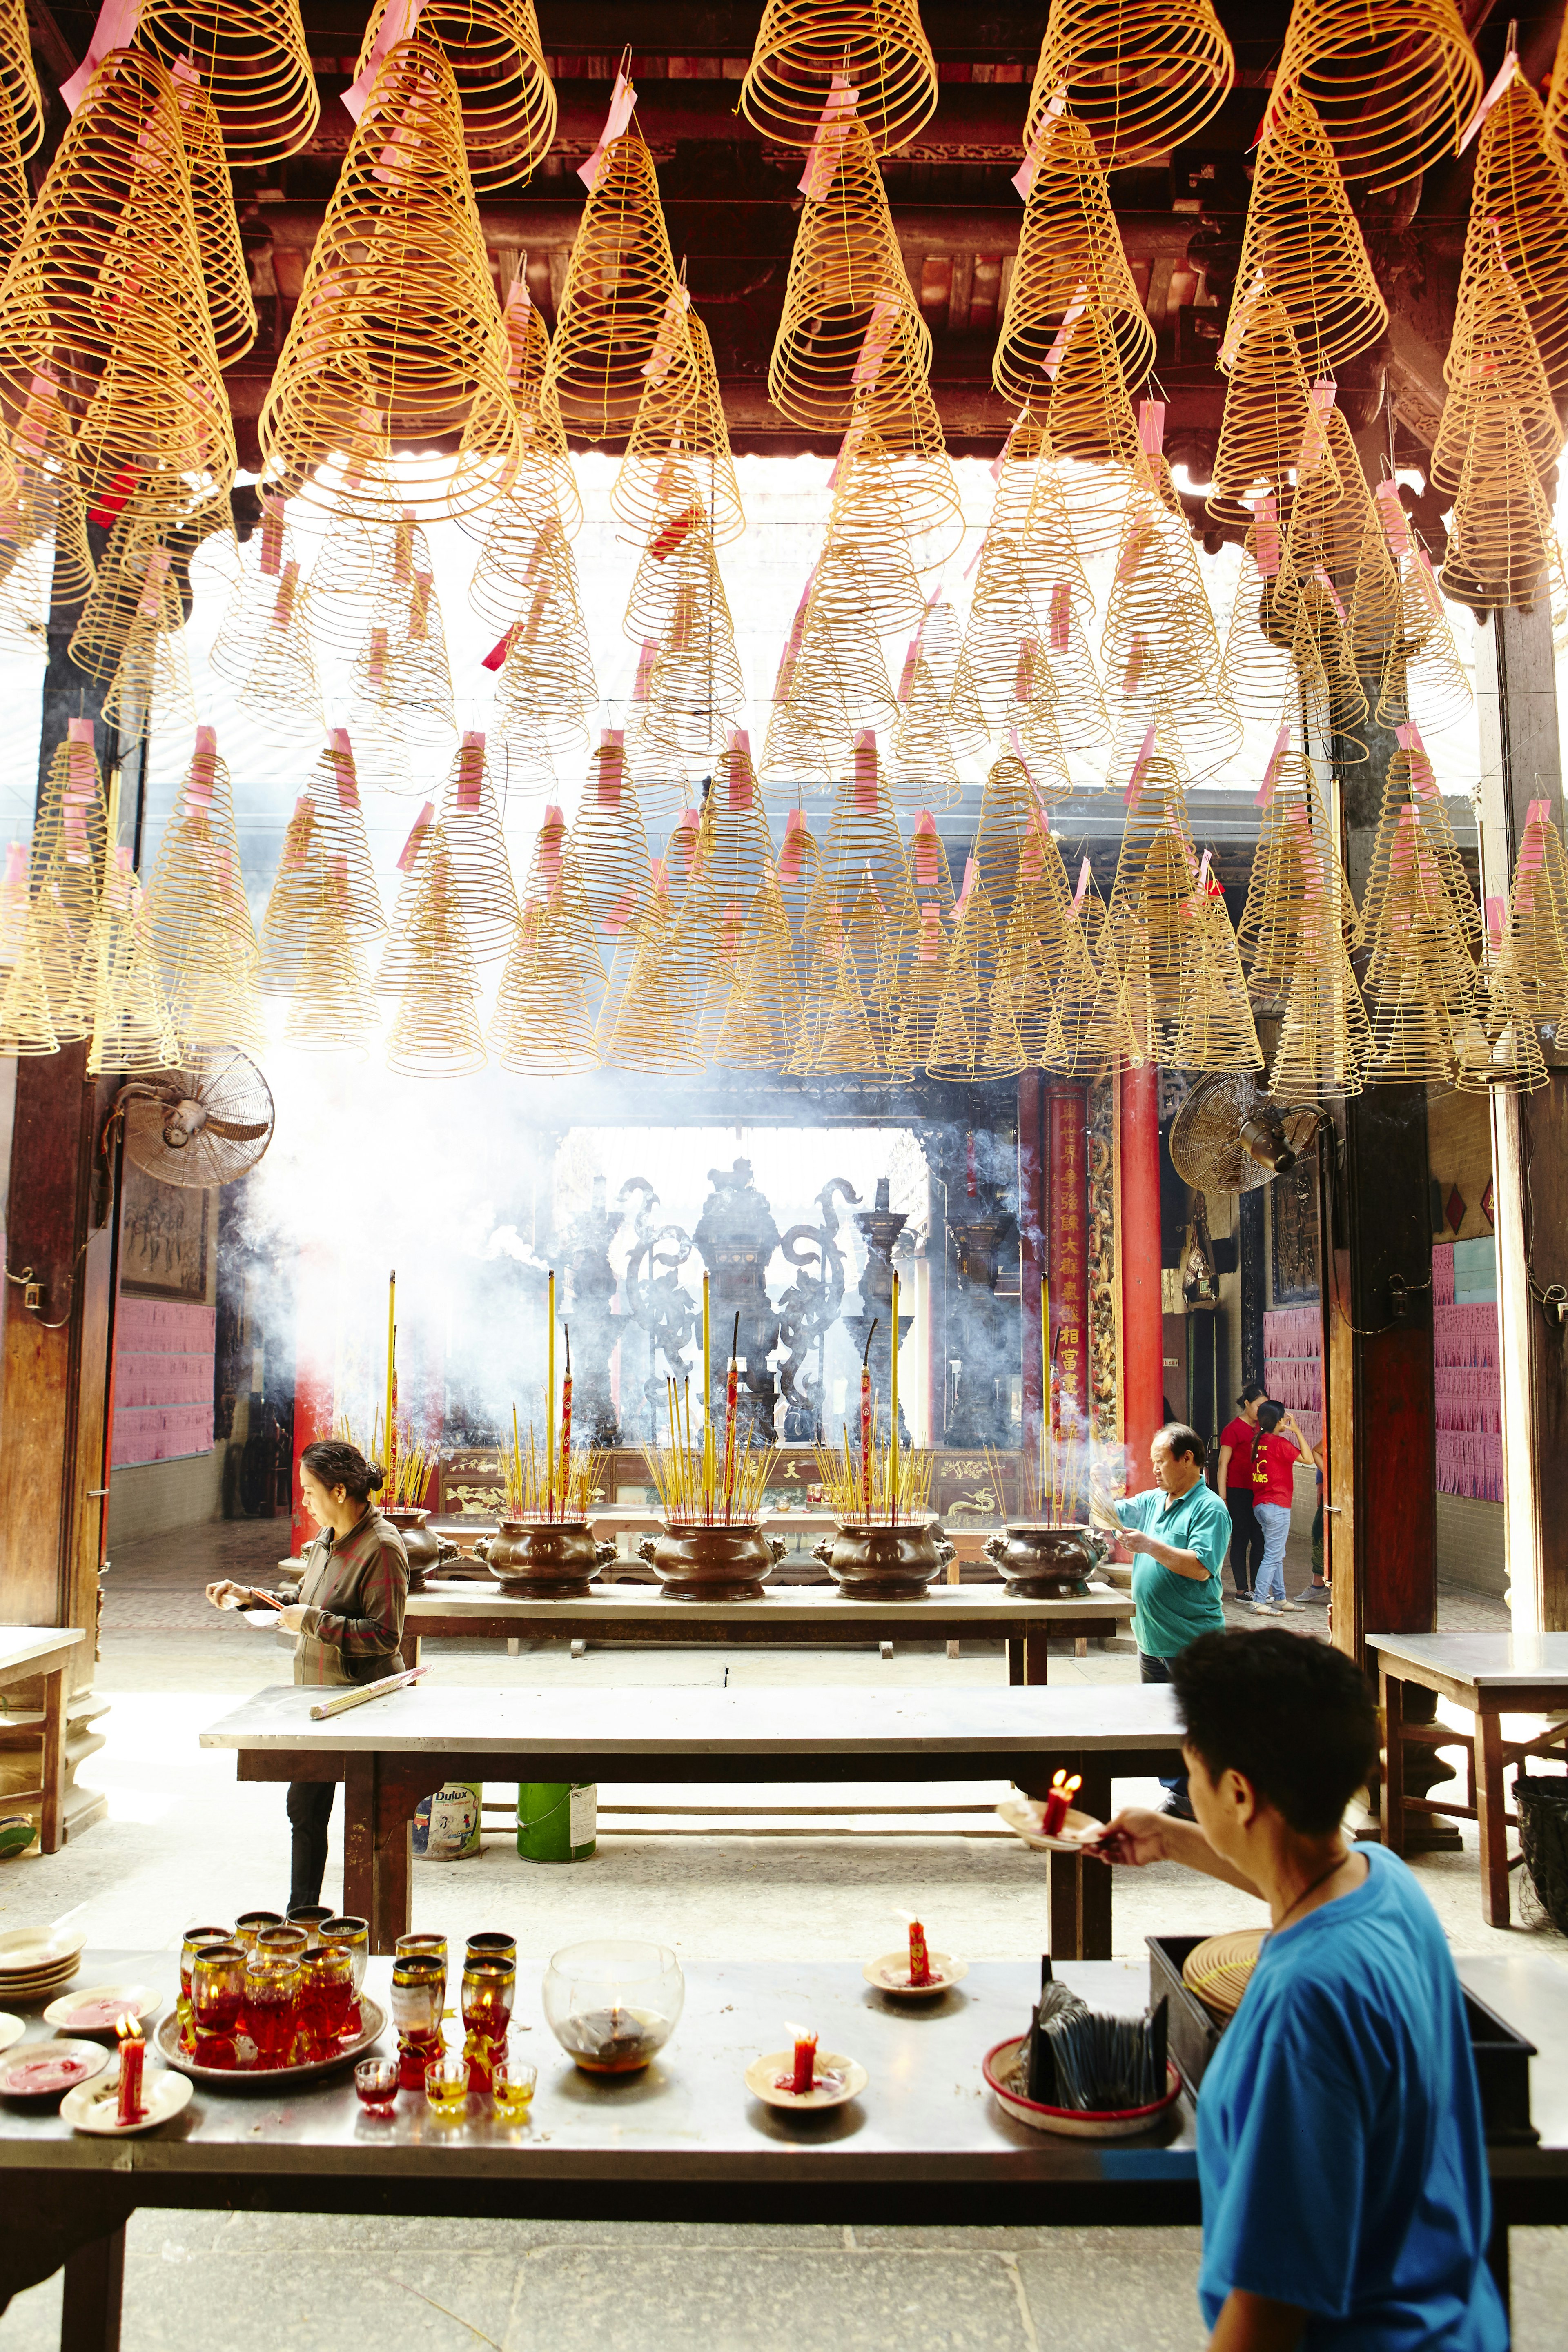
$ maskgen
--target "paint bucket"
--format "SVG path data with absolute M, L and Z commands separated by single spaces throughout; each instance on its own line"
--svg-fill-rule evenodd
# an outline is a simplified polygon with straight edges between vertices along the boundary
M 531 1783 L 519 1786 L 518 1851 L 521 1858 L 539 1863 L 581 1862 L 595 1857 L 596 1837 L 596 1784 Z
M 419 1801 L 413 1819 L 412 1852 L 416 1859 L 453 1862 L 476 1856 L 480 1853 L 481 1832 L 482 1784 L 452 1781 Z

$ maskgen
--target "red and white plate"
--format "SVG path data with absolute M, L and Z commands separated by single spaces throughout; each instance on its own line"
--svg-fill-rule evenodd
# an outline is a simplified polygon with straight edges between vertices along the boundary
M 865 2067 L 840 2053 L 818 2052 L 815 2064 L 818 2079 L 811 2092 L 799 2095 L 787 2086 L 794 2066 L 794 2049 L 769 2053 L 753 2061 L 745 2072 L 746 2087 L 762 2102 L 775 2108 L 802 2112 L 826 2110 L 847 2103 L 865 2089 L 869 2080 Z
M 14 2098 L 56 2097 L 101 2074 L 109 2066 L 110 2052 L 100 2042 L 58 2040 L 45 2043 L 23 2044 L 0 2060 L 0 2096 Z
M 52 2001 L 44 2011 L 44 2021 L 65 2033 L 115 2039 L 120 2021 L 129 2014 L 144 2029 L 162 2005 L 162 1995 L 142 1983 L 102 1984 L 73 1990 Z

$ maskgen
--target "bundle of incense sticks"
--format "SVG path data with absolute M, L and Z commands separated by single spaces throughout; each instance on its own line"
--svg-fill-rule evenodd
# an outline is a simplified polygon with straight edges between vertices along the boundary
M 878 1437 L 874 1412 L 872 1425 L 864 1439 L 858 1431 L 853 1443 L 847 1424 L 839 1449 L 815 1448 L 825 1503 L 836 1516 L 854 1521 L 894 1525 L 926 1515 L 935 1457 L 928 1451 L 898 1445 L 895 1435 L 884 1445 Z
M 561 1437 L 552 1446 L 538 1440 L 531 1422 L 522 1433 L 514 1404 L 512 1447 L 501 1456 L 507 1517 L 550 1522 L 584 1518 L 602 1489 L 608 1471 L 608 1454 L 585 1445 L 574 1448 L 571 1439 L 570 1374 L 563 1386 Z
M 381 1463 L 385 1475 L 384 1486 L 374 1499 L 383 1509 L 416 1509 L 423 1507 L 426 1492 L 437 1463 L 437 1450 L 416 1441 L 409 1416 L 394 1424 L 393 1437 L 386 1441 L 379 1409 L 374 1418 L 368 1448 L 362 1446 L 349 1416 L 340 1414 L 332 1424 L 332 1436 L 355 1446 L 371 1461 Z
M 689 1379 L 679 1392 L 672 1379 L 667 1381 L 670 1438 L 662 1447 L 644 1448 L 645 1458 L 667 1520 L 672 1523 L 716 1525 L 753 1522 L 762 1513 L 780 1449 L 744 1443 L 740 1438 L 737 1412 L 738 1361 L 732 1351 L 726 1383 L 725 1431 L 721 1455 L 710 1427 L 693 1441 Z

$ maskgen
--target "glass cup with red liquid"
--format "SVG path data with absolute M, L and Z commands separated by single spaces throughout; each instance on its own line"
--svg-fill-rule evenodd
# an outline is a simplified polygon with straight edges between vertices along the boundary
M 426 1949 L 394 1955 L 390 2009 L 397 2032 L 402 2086 L 417 2092 L 424 2087 L 426 2068 L 441 2054 L 441 2024 L 445 2008 L 446 1982 L 445 1954 Z
M 229 1927 L 212 1925 L 198 1925 L 186 1928 L 182 1938 L 179 1966 L 180 1990 L 177 2009 L 180 2024 L 180 2048 L 189 2056 L 195 2050 L 194 2012 L 192 2003 L 192 1968 L 196 1952 L 205 1947 L 227 1942 L 232 1938 Z
M 300 2008 L 305 2057 L 317 2062 L 333 2053 L 345 2030 L 353 1992 L 352 1961 L 347 1951 L 323 1945 L 308 1953 L 300 1964 Z
M 286 1956 L 271 1956 L 259 1951 L 251 1955 L 245 1967 L 244 1995 L 247 2030 L 256 2049 L 256 2065 L 260 2070 L 275 2069 L 290 2063 L 300 2023 L 300 1966 L 298 1960 Z
M 195 2055 L 203 2065 L 232 2068 L 238 2063 L 236 2043 L 244 2011 L 247 1959 L 243 1946 L 231 1941 L 204 1945 L 195 1953 L 191 1969 L 191 1997 L 194 2017 Z
M 369 1923 L 363 1916 L 344 1914 L 330 1917 L 323 1922 L 320 1933 L 321 1945 L 341 1948 L 348 1953 L 351 1963 L 353 1986 L 346 2030 L 357 2034 L 363 2030 L 360 1999 L 368 1961 Z
M 379 2119 L 390 2117 L 394 2113 L 400 2084 L 400 2063 L 398 2058 L 375 2055 L 366 2058 L 356 2065 L 354 2078 L 356 2095 L 366 2115 Z
M 476 1957 L 470 1952 L 465 1962 L 461 1984 L 461 2013 L 467 2039 L 464 2051 L 468 2062 L 468 2087 L 473 2092 L 489 2093 L 495 2063 L 504 2053 L 515 1995 L 516 1960 Z

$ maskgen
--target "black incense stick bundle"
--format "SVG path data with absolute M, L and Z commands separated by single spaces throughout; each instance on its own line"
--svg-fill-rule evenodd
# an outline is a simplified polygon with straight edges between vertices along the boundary
M 1049 2015 L 1044 1998 L 1035 2015 L 1029 2040 L 1029 2095 L 1064 2108 L 1101 2113 L 1120 2112 L 1152 2105 L 1165 2095 L 1168 2011 L 1163 2000 L 1152 2017 L 1131 2020 L 1092 2012 L 1069 1994 L 1068 2002 Z M 1052 2089 L 1037 2093 L 1032 2086 L 1037 2076 Z

